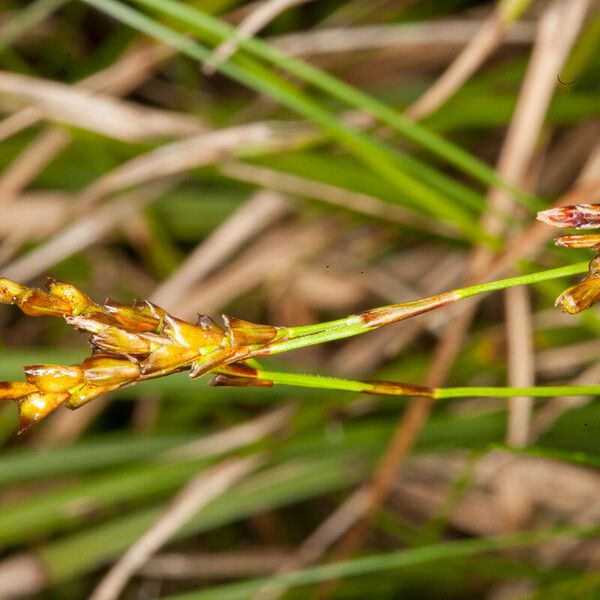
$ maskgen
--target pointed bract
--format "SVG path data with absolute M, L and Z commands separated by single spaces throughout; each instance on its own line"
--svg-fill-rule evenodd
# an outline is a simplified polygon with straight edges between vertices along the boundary
M 559 246 L 577 249 L 587 248 L 595 250 L 600 249 L 600 234 L 573 234 L 569 235 L 562 235 L 555 238 L 554 243 Z
M 224 314 L 222 317 L 226 326 L 226 330 L 232 344 L 240 346 L 248 345 L 263 344 L 269 343 L 276 339 L 278 332 L 277 328 L 270 325 L 257 324 Z
M 567 289 L 556 299 L 555 306 L 560 306 L 563 311 L 573 315 L 587 309 L 600 300 L 600 278 L 588 278 L 583 280 L 579 283 Z
M 85 314 L 91 312 L 103 312 L 101 307 L 92 301 L 89 297 L 72 285 L 52 278 L 47 278 L 47 286 L 51 295 L 64 301 L 70 308 L 70 315 L 76 315 Z
M 210 380 L 209 385 L 216 387 L 273 387 L 273 381 L 246 377 L 241 377 L 224 374 L 218 374 Z
M 157 332 L 161 321 L 151 314 L 149 310 L 141 311 L 134 308 L 123 305 L 113 300 L 108 299 L 105 304 L 105 309 L 115 320 L 118 323 L 127 329 L 138 332 Z
M 138 379 L 141 373 L 139 365 L 126 358 L 118 357 L 111 355 L 98 354 L 85 359 L 81 366 L 83 377 L 86 383 L 92 383 L 96 385 L 104 385 L 123 384 Z
M 69 394 L 66 392 L 59 393 L 43 392 L 34 392 L 17 401 L 19 412 L 19 435 L 35 423 L 42 419 L 54 410 L 69 398 Z
M 63 392 L 82 382 L 83 372 L 81 366 L 47 365 L 28 365 L 24 369 L 28 382 L 36 386 L 40 391 L 49 392 Z

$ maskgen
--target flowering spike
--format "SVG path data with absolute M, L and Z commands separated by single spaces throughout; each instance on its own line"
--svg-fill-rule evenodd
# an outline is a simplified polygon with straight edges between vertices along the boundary
M 193 360 L 199 356 L 199 350 L 190 348 L 183 348 L 172 345 L 167 345 L 159 348 L 149 354 L 140 364 L 141 372 L 144 377 L 159 377 L 177 371 L 190 364 Z
M 102 352 L 117 354 L 132 355 L 145 355 L 150 353 L 154 346 L 151 341 L 142 335 L 126 331 L 116 327 L 108 326 L 101 331 L 97 333 L 90 338 L 91 345 L 96 349 Z
M 561 228 L 592 229 L 600 226 L 600 205 L 594 204 L 581 204 L 554 208 L 538 212 L 537 219 L 547 224 Z
M 30 316 L 64 316 L 71 314 L 71 308 L 67 302 L 60 298 L 38 289 L 31 289 L 5 278 L 0 278 L 0 302 L 11 304 L 16 304 L 26 314 Z
M 8 304 L 19 304 L 24 295 L 27 290 L 27 288 L 9 279 L 2 277 L 0 280 L 0 302 Z
M 64 316 L 71 313 L 71 307 L 63 300 L 40 290 L 35 289 L 26 291 L 18 305 L 23 312 L 29 316 Z
M 600 234 L 572 234 L 570 235 L 564 235 L 557 237 L 554 241 L 556 245 L 564 247 L 578 249 L 587 248 L 595 250 L 600 250 Z
M 82 383 L 71 391 L 65 405 L 69 409 L 74 410 L 86 404 L 97 397 L 99 397 L 122 386 L 118 384 L 104 386 L 100 386 L 88 383 Z
M 97 319 L 83 316 L 68 316 L 64 318 L 68 324 L 75 329 L 80 332 L 92 333 L 93 334 L 102 332 L 107 328 L 107 324 Z
M 132 308 L 138 313 L 143 316 L 152 317 L 158 321 L 162 321 L 163 318 L 168 315 L 167 311 L 148 300 L 136 300 L 133 304 Z
M 192 348 L 198 350 L 208 345 L 220 346 L 224 340 L 223 332 L 215 332 L 211 330 L 206 330 L 171 316 L 167 315 L 163 320 L 162 334 L 181 347 Z
M 586 278 L 577 284 L 567 289 L 556 299 L 555 306 L 560 306 L 563 311 L 573 315 L 587 309 L 600 300 L 600 278 Z

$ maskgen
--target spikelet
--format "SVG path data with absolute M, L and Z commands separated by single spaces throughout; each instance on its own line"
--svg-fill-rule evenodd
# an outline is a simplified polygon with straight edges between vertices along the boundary
M 596 256 L 590 263 L 588 275 L 578 283 L 562 292 L 556 300 L 555 305 L 560 306 L 563 311 L 572 314 L 576 314 L 591 307 L 600 300 L 600 256 Z M 586 230 L 600 227 L 600 205 L 594 204 L 581 204 L 569 206 L 558 207 L 538 212 L 537 219 L 547 224 L 561 228 L 571 228 Z M 563 247 L 580 249 L 585 248 L 600 252 L 600 234 L 596 233 L 588 234 L 570 234 L 558 236 L 555 240 L 555 244 Z
M 99 396 L 139 381 L 162 376 L 183 370 L 190 370 L 190 376 L 194 378 L 244 358 L 253 350 L 285 335 L 285 331 L 268 325 L 258 325 L 232 317 L 224 317 L 225 329 L 206 316 L 200 316 L 196 325 L 174 318 L 163 309 L 148 301 L 137 301 L 130 307 L 108 299 L 104 305 L 96 303 L 72 285 L 52 279 L 47 282 L 48 291 L 29 288 L 5 278 L 0 278 L 0 302 L 17 305 L 25 314 L 32 316 L 60 316 L 78 332 L 87 334 L 94 353 L 79 365 L 31 365 L 25 367 L 26 382 L 0 382 L 0 399 L 12 399 L 19 407 L 20 433 L 62 405 L 73 410 Z M 238 376 L 238 386 L 242 379 Z

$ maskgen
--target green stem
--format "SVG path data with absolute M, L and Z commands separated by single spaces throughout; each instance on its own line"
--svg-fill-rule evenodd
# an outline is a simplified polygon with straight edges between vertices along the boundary
M 467 387 L 445 388 L 437 388 L 434 393 L 434 399 L 441 399 L 460 398 L 471 397 L 483 397 L 506 398 L 523 396 L 534 397 L 583 396 L 595 396 L 600 395 L 600 385 L 564 385 L 560 386 L 507 387 Z
M 518 286 L 531 284 L 574 275 L 586 273 L 589 267 L 589 262 L 582 262 L 544 271 L 483 283 L 455 290 L 462 298 L 466 298 L 480 294 Z
M 300 348 L 363 334 L 384 325 L 388 325 L 456 301 L 477 295 L 523 285 L 527 285 L 588 272 L 588 262 L 583 262 L 567 266 L 475 285 L 410 302 L 391 305 L 382 307 L 356 315 L 351 315 L 342 319 L 305 326 L 288 328 L 285 332 L 285 338 L 274 342 L 266 346 L 257 347 L 255 356 L 277 354 Z
M 595 396 L 600 395 L 600 385 L 571 385 L 549 386 L 515 387 L 474 387 L 430 388 L 404 383 L 385 381 L 363 381 L 317 375 L 292 373 L 258 369 L 254 369 L 252 374 L 249 369 L 244 375 L 248 375 L 253 379 L 278 385 L 284 385 L 307 388 L 325 389 L 382 395 L 405 396 L 419 396 L 432 398 L 437 400 L 457 398 L 476 398 L 480 397 L 497 398 L 507 398 L 519 396 L 538 397 L 577 396 Z M 227 373 L 232 371 L 225 366 L 221 371 Z M 235 385 L 235 378 L 229 380 L 230 384 Z

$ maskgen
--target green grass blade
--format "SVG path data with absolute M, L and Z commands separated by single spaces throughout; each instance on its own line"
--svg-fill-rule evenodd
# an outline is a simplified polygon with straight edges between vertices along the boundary
M 239 35 L 236 29 L 220 20 L 192 7 L 173 0 L 134 0 L 139 4 L 149 7 L 178 20 L 185 25 L 193 27 L 202 35 L 214 43 L 226 40 L 232 40 L 241 48 L 281 68 L 326 92 L 340 101 L 369 113 L 410 140 L 429 150 L 464 172 L 489 185 L 501 187 L 511 192 L 526 204 L 530 204 L 529 196 L 502 181 L 491 167 L 455 145 L 418 124 L 411 121 L 387 105 L 315 67 L 292 57 L 255 38 L 245 38 Z
M 265 584 L 280 584 L 290 588 L 310 585 L 342 578 L 365 576 L 371 574 L 412 567 L 430 562 L 468 558 L 486 552 L 491 552 L 507 548 L 526 546 L 565 537 L 592 537 L 600 531 L 600 524 L 586 526 L 557 528 L 491 537 L 436 544 L 412 549 L 369 556 L 343 562 L 328 564 L 300 571 L 292 572 L 268 578 L 213 588 L 203 591 L 168 597 L 168 600 L 222 600 L 234 598 L 241 600 L 249 597 Z
M 441 217 L 451 226 L 458 229 L 470 239 L 477 242 L 492 243 L 474 220 L 473 215 L 426 184 L 400 169 L 392 160 L 394 153 L 383 144 L 372 140 L 365 134 L 348 128 L 312 100 L 304 96 L 290 84 L 264 67 L 247 59 L 240 58 L 219 64 L 219 69 L 227 76 L 261 93 L 266 94 L 319 125 L 375 171 L 384 177 L 401 192 L 422 205 L 429 213 Z M 89 4 L 125 23 L 176 48 L 181 52 L 199 61 L 206 61 L 211 54 L 209 49 L 164 26 L 140 13 L 114 0 L 83 0 Z

